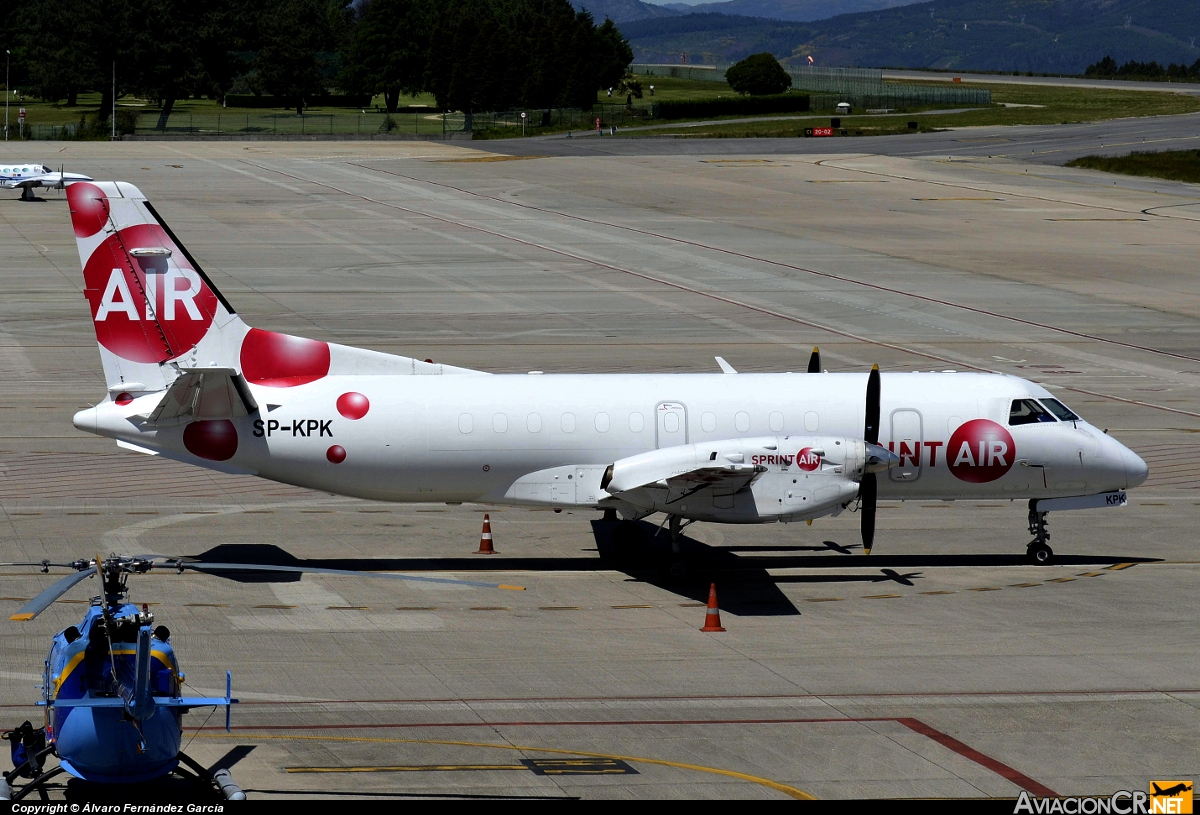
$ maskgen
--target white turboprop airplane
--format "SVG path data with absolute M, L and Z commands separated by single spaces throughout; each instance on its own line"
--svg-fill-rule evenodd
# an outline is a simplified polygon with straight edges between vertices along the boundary
M 683 526 L 694 521 L 733 523 L 796 522 L 837 514 L 858 502 L 865 551 L 873 544 L 877 499 L 1028 499 L 1031 561 L 1051 561 L 1045 514 L 1052 510 L 1120 506 L 1149 473 L 1141 457 L 1083 420 L 1039 385 L 1008 375 L 965 373 L 822 373 L 815 351 L 807 373 L 738 374 L 720 357 L 721 374 L 498 375 L 267 331 L 246 326 L 137 187 L 120 181 L 69 185 L 67 194 L 108 389 L 107 399 L 74 415 L 76 428 L 115 439 L 120 447 L 202 466 L 355 497 L 394 502 L 449 502 L 593 508 L 624 517 L 617 539 L 629 545 L 638 527 L 631 522 L 657 512 L 667 514 L 674 545 Z
M 39 187 L 61 189 L 73 183 L 81 181 L 93 181 L 91 177 L 76 173 L 67 173 L 61 170 L 56 172 L 47 166 L 36 164 L 16 164 L 0 161 L 0 187 L 7 189 L 22 189 L 21 200 L 28 201 L 34 200 L 33 189 Z

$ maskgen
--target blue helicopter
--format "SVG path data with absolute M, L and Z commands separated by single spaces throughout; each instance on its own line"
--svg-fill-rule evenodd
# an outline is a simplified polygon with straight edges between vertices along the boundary
M 80 622 L 56 634 L 44 666 L 40 706 L 45 708 L 44 724 L 38 729 L 28 722 L 0 736 L 9 742 L 14 768 L 0 777 L 0 800 L 18 800 L 35 791 L 47 801 L 46 782 L 63 773 L 92 783 L 131 784 L 178 774 L 231 801 L 246 798 L 226 768 L 211 772 L 181 751 L 183 714 L 196 707 L 224 706 L 227 732 L 233 703 L 231 673 L 227 671 L 224 697 L 183 696 L 184 677 L 165 626 L 154 626 L 154 615 L 144 603 L 140 608 L 126 601 L 128 576 L 161 567 L 217 574 L 288 572 L 383 578 L 518 590 L 522 587 L 424 576 L 266 564 L 216 563 L 159 556 L 112 556 L 64 563 L 12 563 L 3 565 L 39 566 L 44 574 L 52 567 L 72 568 L 75 572 L 51 585 L 10 617 L 10 621 L 31 621 L 73 586 L 97 576 L 103 587 Z M 58 765 L 48 769 L 44 765 L 49 757 L 57 758 Z M 22 778 L 26 781 L 20 788 L 12 786 Z

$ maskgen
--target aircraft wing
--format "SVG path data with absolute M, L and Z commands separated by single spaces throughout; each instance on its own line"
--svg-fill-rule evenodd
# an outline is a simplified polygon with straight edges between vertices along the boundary
M 257 410 L 258 406 L 242 375 L 233 368 L 180 368 L 180 374 L 170 386 L 156 407 L 145 418 L 147 424 L 159 426 L 174 426 L 198 420 L 228 419 L 250 415 Z
M 616 496 L 642 489 L 667 490 L 667 495 L 664 503 L 670 504 L 708 487 L 719 493 L 733 494 L 750 486 L 767 468 L 759 465 L 712 462 L 683 472 L 679 472 L 659 478 L 648 477 L 645 473 L 633 479 L 624 479 L 618 484 L 615 478 L 608 484 L 607 491 Z

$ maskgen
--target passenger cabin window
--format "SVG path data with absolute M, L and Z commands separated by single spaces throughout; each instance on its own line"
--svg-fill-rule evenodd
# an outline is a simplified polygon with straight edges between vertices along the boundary
M 1078 421 L 1081 419 L 1077 415 L 1057 399 L 1049 398 L 1041 399 L 1041 402 L 1045 407 L 1061 421 Z
M 749 414 L 743 410 L 735 414 L 735 429 L 739 432 L 748 432 L 750 424 Z
M 707 433 L 713 433 L 716 429 L 716 417 L 714 413 L 710 412 L 706 412 L 702 414 L 701 421 L 702 430 Z
M 631 432 L 640 433 L 644 428 L 644 418 L 642 414 L 638 413 L 632 413 L 629 417 L 629 428 Z
M 571 433 L 575 431 L 576 425 L 575 415 L 571 413 L 564 413 L 561 417 L 561 430 L 565 433 Z
M 604 413 L 597 413 L 595 417 L 595 427 L 597 432 L 603 433 L 608 432 L 610 425 L 610 420 L 608 414 Z
M 1056 419 L 1050 413 L 1036 401 L 1031 399 L 1013 400 L 1010 411 L 1009 424 L 1013 426 L 1046 422 L 1054 423 Z

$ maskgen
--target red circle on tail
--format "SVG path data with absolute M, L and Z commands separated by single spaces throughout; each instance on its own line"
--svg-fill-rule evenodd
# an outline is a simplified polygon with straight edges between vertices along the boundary
M 192 268 L 160 226 L 143 224 L 128 227 L 109 237 L 92 253 L 84 267 L 85 295 L 88 299 L 98 340 L 103 347 L 120 357 L 136 362 L 155 363 L 166 361 L 189 350 L 203 339 L 212 323 L 218 305 L 215 295 Z M 174 251 L 170 263 L 165 255 L 130 257 L 125 250 L 137 248 L 165 248 Z M 147 308 L 147 298 L 152 295 L 153 303 Z
M 72 223 L 75 234 L 78 238 L 88 238 L 103 229 L 108 219 L 108 202 L 105 193 L 96 185 L 83 182 L 76 182 L 67 187 L 66 193 L 72 218 Z
M 335 464 L 340 464 L 347 458 L 347 452 L 341 445 L 335 445 L 328 448 L 326 455 L 328 461 Z

